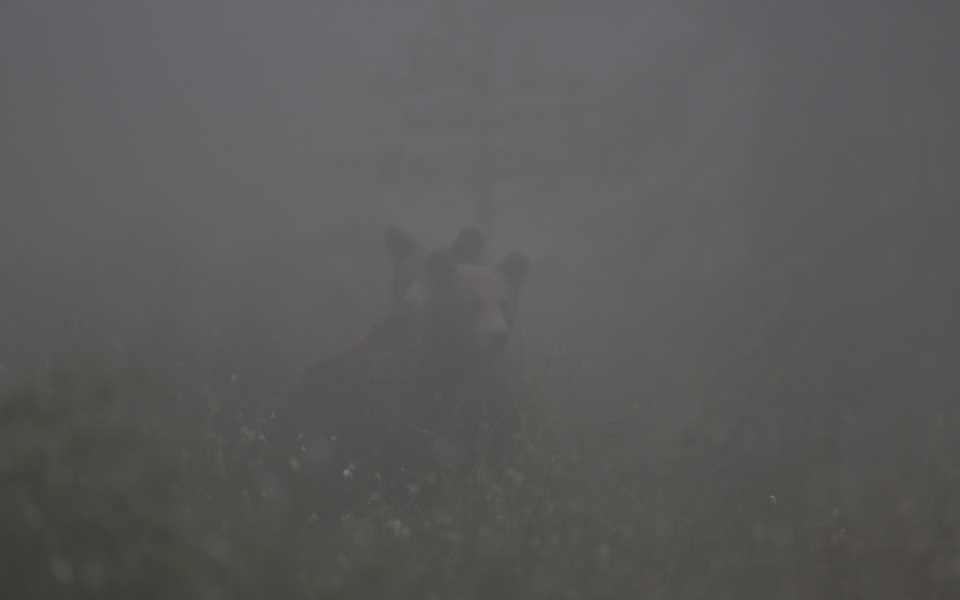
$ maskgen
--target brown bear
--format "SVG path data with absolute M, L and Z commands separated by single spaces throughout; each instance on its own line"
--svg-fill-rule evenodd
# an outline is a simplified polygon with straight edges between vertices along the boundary
M 374 326 L 353 346 L 308 368 L 293 389 L 279 401 L 264 424 L 265 468 L 260 471 L 260 492 L 295 498 L 317 514 L 338 514 L 373 490 L 401 490 L 445 470 L 464 471 L 476 463 L 478 449 L 488 443 L 496 454 L 504 454 L 517 418 L 509 391 L 503 354 L 512 327 L 520 288 L 530 260 L 522 252 L 514 252 L 494 268 L 459 263 L 450 250 L 434 249 L 424 255 L 422 277 L 413 282 L 419 293 L 405 296 L 397 311 Z
M 391 281 L 391 292 L 392 308 L 397 310 L 407 297 L 413 298 L 424 292 L 422 287 L 426 257 L 433 248 L 423 248 L 410 236 L 394 225 L 385 229 L 384 240 L 393 260 L 394 269 Z M 458 264 L 479 264 L 483 248 L 483 235 L 477 227 L 466 227 L 457 236 L 451 245 L 447 248 Z

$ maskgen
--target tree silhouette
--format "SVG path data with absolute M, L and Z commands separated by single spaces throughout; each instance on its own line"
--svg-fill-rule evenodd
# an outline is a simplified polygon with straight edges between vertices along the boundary
M 396 65 L 392 65 L 374 82 L 375 91 L 399 106 L 406 134 L 402 141 L 383 150 L 377 161 L 377 174 L 381 182 L 417 188 L 421 194 L 449 190 L 471 208 L 478 226 L 490 232 L 505 206 L 501 185 L 533 180 L 556 181 L 568 170 L 562 140 L 566 125 L 583 106 L 577 101 L 586 87 L 583 81 L 569 72 L 552 71 L 544 66 L 533 38 L 521 36 L 522 25 L 562 9 L 562 3 L 534 0 L 488 1 L 440 0 L 431 16 L 428 27 L 413 35 L 402 44 Z

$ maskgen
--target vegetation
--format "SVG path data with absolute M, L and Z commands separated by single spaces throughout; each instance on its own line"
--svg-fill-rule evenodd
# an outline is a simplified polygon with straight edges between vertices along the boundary
M 673 457 L 652 460 L 636 422 L 589 423 L 567 428 L 556 423 L 539 369 L 531 369 L 525 409 L 530 417 L 521 464 L 499 473 L 485 468 L 446 481 L 439 497 L 424 502 L 415 491 L 391 504 L 375 497 L 330 526 L 314 519 L 296 523 L 281 511 L 249 501 L 228 476 L 232 442 L 218 430 L 216 415 L 224 409 L 206 392 L 135 414 L 129 396 L 150 389 L 149 377 L 108 376 L 84 361 L 48 368 L 35 379 L 8 386 L 0 403 L 0 577 L 10 597 L 73 597 L 573 598 L 955 598 L 960 591 L 960 511 L 959 422 L 944 418 L 920 463 L 887 464 L 874 497 L 861 503 L 862 514 L 850 515 L 815 501 L 853 476 L 836 461 L 796 477 L 792 489 L 806 493 L 807 500 L 764 493 L 765 481 L 749 453 L 720 454 L 706 444 L 687 446 Z M 695 418 L 667 436 L 683 437 L 705 429 Z M 207 412 L 201 420 L 187 410 Z

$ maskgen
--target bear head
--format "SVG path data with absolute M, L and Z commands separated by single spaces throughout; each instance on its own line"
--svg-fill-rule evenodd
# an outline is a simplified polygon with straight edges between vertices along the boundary
M 424 293 L 423 285 L 427 257 L 434 248 L 423 248 L 410 236 L 394 225 L 385 229 L 384 240 L 393 260 L 394 265 L 391 283 L 392 308 L 397 309 L 407 300 L 412 301 Z M 458 264 L 478 264 L 483 248 L 483 235 L 477 227 L 467 227 L 462 230 L 448 247 L 441 247 L 449 252 Z
M 426 347 L 437 354 L 433 357 L 446 367 L 481 364 L 502 354 L 506 346 L 515 320 L 519 291 L 529 266 L 529 259 L 525 253 L 518 251 L 511 253 L 496 268 L 460 263 L 450 250 L 437 249 L 426 253 L 421 282 L 416 285 L 422 289 L 416 294 L 408 294 L 404 301 L 405 309 L 420 311 L 424 320 L 423 333 Z

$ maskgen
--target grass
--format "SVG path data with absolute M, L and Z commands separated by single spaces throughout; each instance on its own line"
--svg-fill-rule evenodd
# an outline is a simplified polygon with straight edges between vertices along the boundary
M 855 500 L 862 513 L 849 515 L 817 499 L 858 476 L 834 461 L 795 475 L 774 494 L 763 461 L 741 449 L 724 455 L 707 446 L 685 445 L 667 461 L 637 450 L 637 437 L 653 431 L 623 422 L 561 426 L 555 419 L 541 369 L 532 374 L 522 402 L 528 419 L 521 465 L 498 474 L 485 468 L 446 481 L 438 498 L 425 503 L 414 494 L 400 501 L 368 501 L 333 525 L 291 519 L 286 513 L 246 501 L 228 476 L 232 438 L 223 431 L 229 409 L 204 381 L 174 392 L 102 372 L 83 361 L 51 368 L 4 391 L 0 407 L 0 575 L 7 597 L 26 598 L 570 598 L 960 598 L 960 500 L 960 426 L 947 418 L 917 463 L 888 464 L 881 480 L 858 479 L 861 494 L 875 481 L 888 481 L 875 498 Z M 155 398 L 181 399 L 133 413 L 131 398 L 147 388 Z M 690 421 L 667 434 L 681 440 L 717 424 Z

